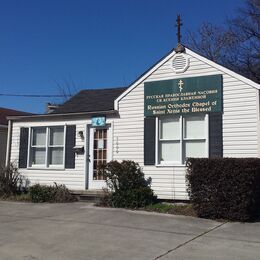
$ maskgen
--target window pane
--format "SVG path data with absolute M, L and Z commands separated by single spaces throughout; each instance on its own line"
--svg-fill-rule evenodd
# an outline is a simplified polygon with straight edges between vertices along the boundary
M 205 141 L 185 141 L 185 158 L 190 157 L 205 157 L 206 155 L 205 151 L 206 149 L 205 144 L 206 146 Z
M 205 116 L 194 116 L 190 117 L 186 117 L 184 120 L 185 122 L 184 129 L 184 134 L 185 138 L 206 138 L 205 133 Z
M 49 149 L 49 164 L 52 165 L 58 165 L 63 164 L 63 148 L 52 147 L 50 148 Z
M 177 140 L 176 142 L 160 142 L 160 148 L 159 146 L 160 151 L 160 155 L 159 160 L 160 162 L 175 161 L 180 161 L 180 144 Z
M 64 127 L 51 127 L 50 130 L 50 145 L 63 145 L 64 141 Z
M 44 127 L 40 127 L 42 128 L 33 128 L 33 139 L 32 144 L 37 146 L 38 145 L 45 145 L 46 143 L 46 128 Z
M 32 148 L 32 160 L 31 158 L 32 165 L 36 165 L 39 164 L 41 165 L 45 164 L 45 159 L 46 149 L 44 148 L 34 148 L 36 147 Z
M 179 118 L 173 118 L 169 119 L 162 119 L 161 122 L 161 131 L 160 138 L 166 140 L 176 139 L 180 139 L 180 129 Z

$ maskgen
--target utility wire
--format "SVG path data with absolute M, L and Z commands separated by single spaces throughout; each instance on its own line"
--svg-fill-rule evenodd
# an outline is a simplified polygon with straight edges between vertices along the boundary
M 55 97 L 64 97 L 64 95 L 43 95 L 27 94 L 10 94 L 0 93 L 0 96 L 18 97 L 23 97 L 27 98 L 25 97 L 30 98 L 28 97 L 33 98 L 44 98 L 48 97 L 46 98 Z M 71 95 L 65 95 L 68 96 L 73 96 Z

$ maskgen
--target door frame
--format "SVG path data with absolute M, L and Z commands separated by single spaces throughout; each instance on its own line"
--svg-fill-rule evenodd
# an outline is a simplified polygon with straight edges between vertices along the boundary
M 86 164 L 85 171 L 85 189 L 87 190 L 96 189 L 100 189 L 103 187 L 99 188 L 94 188 L 92 185 L 93 180 L 89 179 L 94 175 L 90 174 L 90 167 L 93 167 L 93 147 L 94 141 L 93 143 L 94 135 L 94 129 L 107 129 L 107 162 L 111 161 L 113 157 L 113 123 L 109 123 L 102 127 L 94 127 L 90 124 L 86 124 L 86 135 L 87 137 L 85 143 L 86 141 L 85 148 L 86 146 L 85 157 L 85 166 Z M 99 183 L 97 182 L 104 183 L 100 185 L 100 186 L 106 183 L 102 180 L 93 181 Z

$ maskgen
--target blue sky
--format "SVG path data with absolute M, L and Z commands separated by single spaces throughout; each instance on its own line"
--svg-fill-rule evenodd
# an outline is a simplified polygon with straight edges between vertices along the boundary
M 183 35 L 186 30 L 196 30 L 203 21 L 208 21 L 219 25 L 223 24 L 226 18 L 234 15 L 236 9 L 245 2 L 241 0 L 121 0 L 17 0 L 0 0 L 0 93 L 19 94 L 60 94 L 58 85 L 63 85 L 67 82 L 75 86 L 78 90 L 86 88 L 100 88 L 126 86 L 176 45 L 176 30 L 174 26 L 176 15 L 180 13 L 183 19 Z M 46 102 L 62 102 L 61 98 L 30 98 L 4 97 L 0 96 L 0 107 L 7 107 L 37 113 L 44 112 Z

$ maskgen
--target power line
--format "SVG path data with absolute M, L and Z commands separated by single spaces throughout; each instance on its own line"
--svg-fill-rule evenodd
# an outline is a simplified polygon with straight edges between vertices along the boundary
M 45 98 L 58 97 L 62 97 L 67 96 L 69 97 L 73 95 L 43 95 L 27 94 L 12 94 L 0 93 L 0 96 L 18 97 L 33 98 Z

